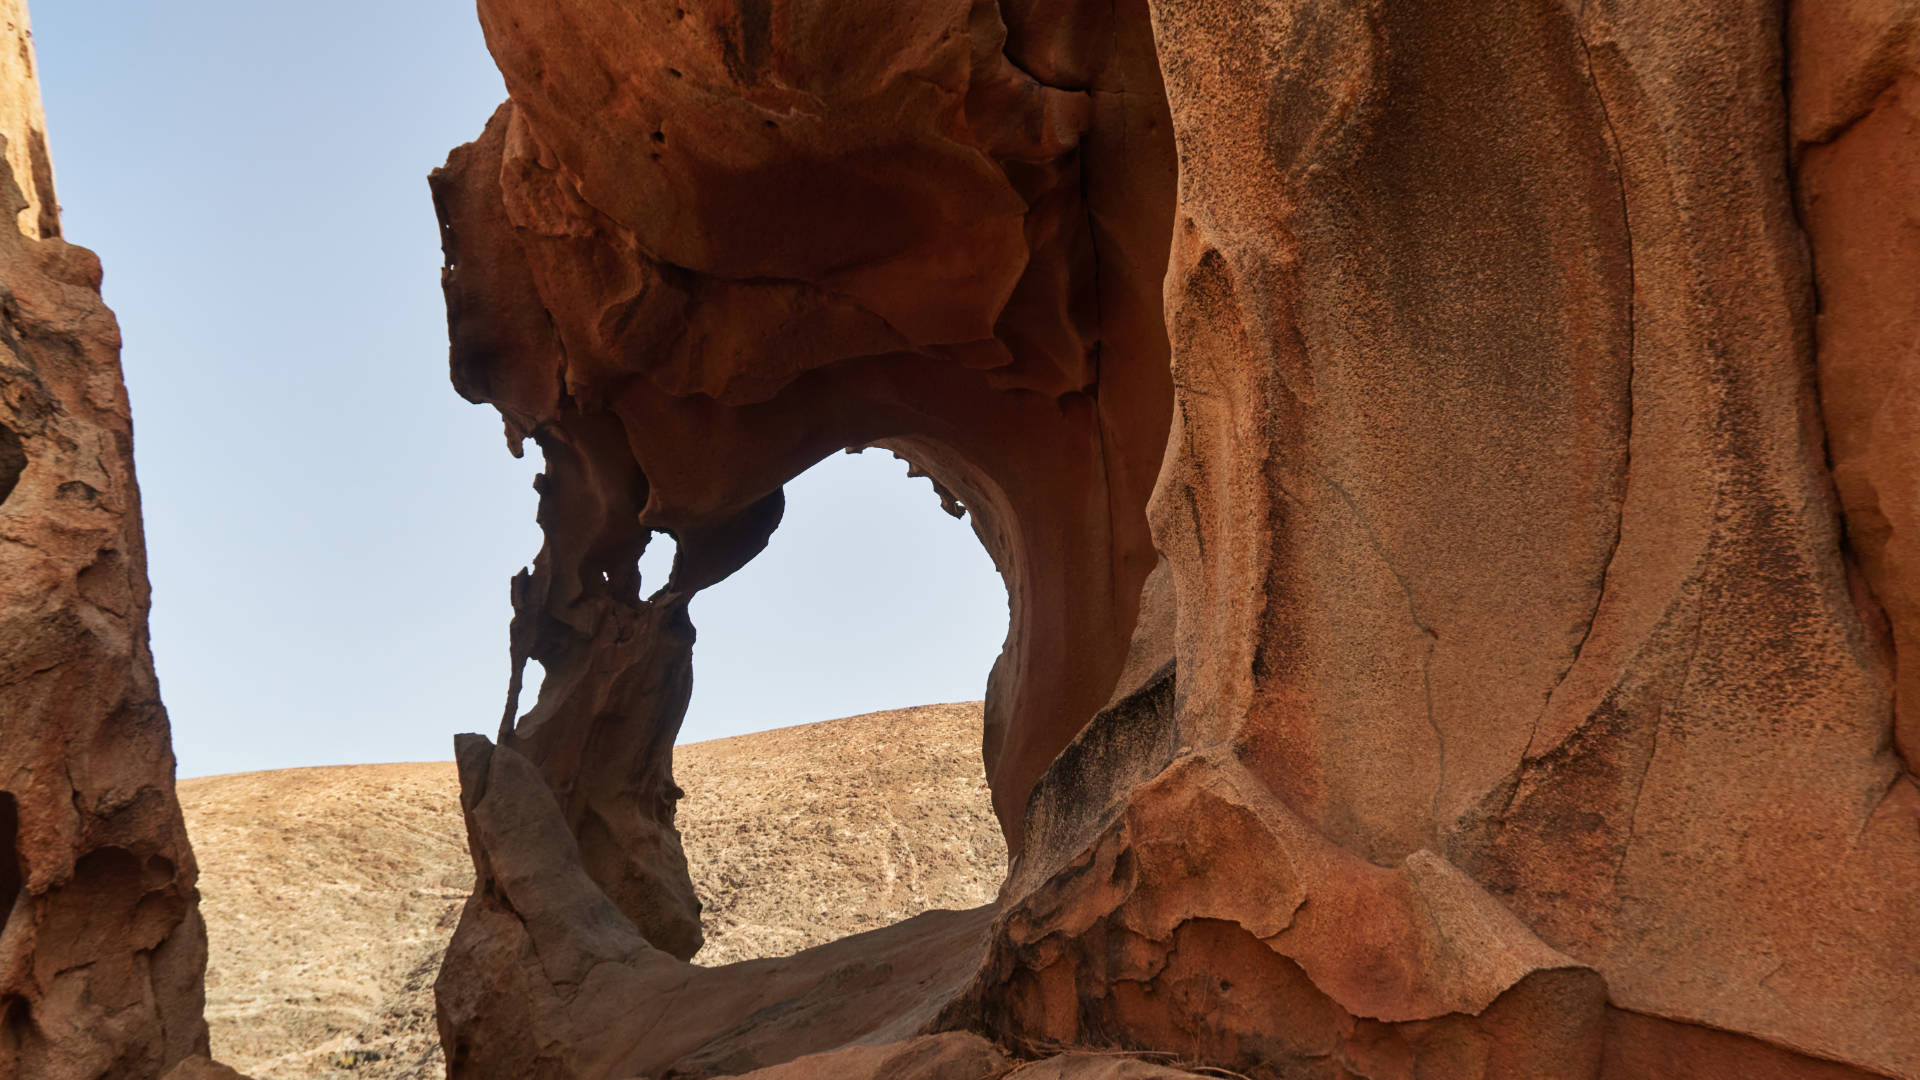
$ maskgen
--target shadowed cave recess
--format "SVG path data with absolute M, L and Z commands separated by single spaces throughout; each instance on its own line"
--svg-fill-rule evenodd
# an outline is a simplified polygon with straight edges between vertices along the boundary
M 539 557 L 512 582 L 514 694 L 531 660 L 547 674 L 526 715 L 456 744 L 475 877 L 437 983 L 438 1026 L 452 1078 L 856 1080 L 1139 1080 L 1224 1074 L 1267 1080 L 1920 1079 L 1920 710 L 1920 369 L 1913 352 L 1920 301 L 1920 13 L 1899 2 L 1245 0 L 479 0 L 478 15 L 511 97 L 435 174 L 455 389 L 500 410 L 511 450 L 541 452 Z M 1011 625 L 986 689 L 982 757 L 1011 863 L 994 904 L 934 913 L 774 959 L 698 968 L 699 912 L 674 824 L 673 743 L 691 691 L 689 602 L 760 553 L 782 517 L 782 485 L 825 456 L 862 445 L 898 451 L 961 505 L 1006 583 Z M 51 1077 L 143 1076 L 203 1050 L 193 883 L 144 636 L 145 592 L 123 402 L 86 398 L 83 373 L 113 370 L 94 264 L 31 231 L 0 242 L 39 396 L 0 399 L 27 459 L 0 525 L 84 522 L 0 551 L 42 588 L 3 595 L 70 662 L 53 683 L 0 680 L 0 705 L 56 701 L 58 722 L 11 742 L 24 882 L 0 957 L 55 957 L 0 967 L 0 1059 Z M 132 931 L 75 919 L 84 884 L 140 901 Z M 643 597 L 636 565 L 661 533 L 677 544 L 669 580 Z M 59 501 L 84 444 L 112 500 Z M 194 1058 L 175 1080 L 219 1075 Z

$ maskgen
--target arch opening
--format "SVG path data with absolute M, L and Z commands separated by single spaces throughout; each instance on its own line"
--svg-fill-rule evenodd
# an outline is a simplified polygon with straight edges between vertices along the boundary
M 791 953 L 938 909 L 967 909 L 991 902 L 1006 873 L 1006 845 L 993 809 L 981 753 L 984 688 L 1007 631 L 1007 589 L 954 496 L 882 449 L 831 455 L 786 485 L 784 518 L 761 553 L 730 577 L 700 593 L 690 606 L 696 630 L 693 690 L 675 754 L 674 777 L 684 794 L 675 819 L 701 910 L 704 943 L 694 962 L 709 966 Z

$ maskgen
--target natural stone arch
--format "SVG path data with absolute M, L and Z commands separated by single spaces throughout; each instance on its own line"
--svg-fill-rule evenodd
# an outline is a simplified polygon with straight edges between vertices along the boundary
M 798 17 L 775 30 L 749 11 L 733 21 L 658 9 L 660 52 L 624 58 L 597 52 L 613 10 L 483 7 L 482 18 L 515 98 L 432 179 L 443 228 L 454 382 L 464 395 L 499 407 L 514 446 L 531 437 L 546 456 L 539 517 L 547 542 L 531 571 L 515 580 L 514 660 L 546 666 L 540 700 L 492 748 L 463 744 L 463 778 L 481 881 L 440 978 L 442 1026 L 452 1064 L 532 1060 L 539 1054 L 499 1026 L 501 963 L 520 856 L 489 839 L 503 806 L 540 795 L 518 790 L 526 762 L 551 792 L 593 892 L 632 922 L 645 943 L 684 959 L 698 947 L 697 909 L 672 824 L 671 744 L 690 691 L 688 600 L 758 553 L 781 517 L 781 485 L 829 453 L 870 444 L 897 451 L 965 507 L 1008 587 L 1010 634 L 988 684 L 984 754 L 1001 828 L 1017 851 L 1028 792 L 1058 752 L 1105 702 L 1127 654 L 1141 588 L 1155 561 L 1144 510 L 1163 447 L 1172 404 L 1158 294 L 1173 200 L 1171 142 L 1144 21 L 1118 47 L 1108 32 L 1033 51 L 1031 71 L 1075 90 L 1046 85 L 1008 59 L 1017 51 L 992 7 L 951 3 L 871 6 L 868 19 Z M 983 923 L 948 920 L 900 968 L 933 962 L 953 988 L 970 970 Z M 672 532 L 677 556 L 667 588 L 641 600 L 633 569 L 653 530 Z M 580 125 L 579 94 L 600 92 L 603 63 L 622 71 L 597 131 Z M 648 170 L 639 190 L 604 189 L 601 169 Z M 915 1001 L 890 994 L 867 1023 L 882 1024 Z M 846 1021 L 813 1025 L 826 1048 Z M 617 934 L 591 948 L 623 952 L 634 942 Z M 925 919 L 877 933 L 924 934 Z M 618 134 L 643 112 L 643 140 Z M 578 62 L 555 64 L 563 40 Z M 661 977 L 696 978 L 667 964 Z
M 736 5 L 487 1 L 480 10 L 513 101 L 440 178 L 458 384 L 506 413 L 511 431 L 616 448 L 593 473 L 629 487 L 611 518 L 676 530 L 687 588 L 731 571 L 765 538 L 780 480 L 817 455 L 854 442 L 908 442 L 937 481 L 981 504 L 995 557 L 1035 572 L 1010 586 L 1018 626 L 996 677 L 988 769 L 1016 859 L 991 932 L 963 920 L 825 948 L 750 991 L 727 969 L 691 976 L 645 948 L 660 910 L 624 901 L 638 933 L 614 912 L 590 833 L 547 816 L 545 786 L 577 798 L 538 747 L 463 745 L 463 777 L 483 880 L 441 986 L 490 974 L 518 997 L 443 996 L 451 1061 L 513 1073 L 542 1052 L 488 1032 L 487 1013 L 575 1026 L 598 1008 L 666 1018 L 723 999 L 734 1017 L 806 1016 L 820 1042 L 795 1045 L 778 1019 L 707 1035 L 640 1025 L 568 1044 L 579 1071 L 722 1073 L 848 1041 L 964 1027 L 1018 1049 L 1080 1043 L 1150 1048 L 1260 1075 L 1483 1063 L 1515 1075 L 1643 1075 L 1662 1058 L 1725 1071 L 1692 1023 L 1705 1016 L 1770 1069 L 1817 1074 L 1799 1051 L 1909 1072 L 1920 1031 L 1876 1043 L 1913 973 L 1892 960 L 1914 924 L 1912 774 L 1895 752 L 1889 668 L 1872 601 L 1850 593 L 1810 396 L 1809 291 L 1789 190 L 1779 12 L 1703 1 L 1679 21 L 1657 5 L 1216 4 Z M 881 958 L 914 993 L 881 1005 L 824 990 L 837 963 Z M 1817 930 L 1852 889 L 1895 915 L 1846 923 L 1859 947 Z M 529 938 L 576 959 L 561 975 L 516 969 L 499 951 Z M 507 837 L 521 815 L 582 853 L 541 862 Z M 1742 838 L 1766 820 L 1793 857 L 1755 856 Z M 1799 959 L 1763 973 L 1748 946 L 1761 937 Z M 539 996 L 597 975 L 606 993 L 563 1003 Z M 1177 218 L 1166 173 L 1168 117 L 1179 136 Z M 1154 471 L 1151 546 L 1130 527 Z M 549 527 L 550 546 L 595 531 Z M 1832 971 L 1870 972 L 1841 993 Z

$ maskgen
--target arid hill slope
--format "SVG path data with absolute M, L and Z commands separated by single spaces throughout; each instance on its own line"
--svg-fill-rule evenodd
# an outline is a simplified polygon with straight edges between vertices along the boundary
M 182 781 L 180 795 L 201 869 L 200 887 L 210 942 L 207 1007 L 215 1056 L 262 1080 L 298 1077 L 438 1077 L 442 1071 L 434 1030 L 431 981 L 471 879 L 453 766 L 447 762 L 280 770 Z M 688 794 L 678 813 L 694 881 L 704 902 L 702 964 L 785 954 L 937 907 L 966 908 L 990 901 L 1004 873 L 1005 851 L 989 802 L 979 754 L 981 706 L 965 703 L 897 710 L 686 746 L 677 750 L 677 775 Z

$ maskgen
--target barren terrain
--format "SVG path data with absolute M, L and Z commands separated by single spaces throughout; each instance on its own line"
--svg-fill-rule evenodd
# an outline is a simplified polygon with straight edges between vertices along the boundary
M 438 1077 L 442 1072 L 433 1021 L 432 981 L 471 879 L 452 763 L 411 763 L 280 770 L 182 781 L 180 795 L 201 869 L 200 888 L 210 943 L 207 1010 L 215 1056 L 260 1080 L 300 1077 Z M 687 794 L 678 818 L 695 884 L 705 905 L 703 965 L 781 955 L 940 907 L 965 909 L 991 900 L 1004 873 L 1005 849 L 988 801 L 979 751 L 981 712 L 978 702 L 897 710 L 679 747 L 675 775 Z

